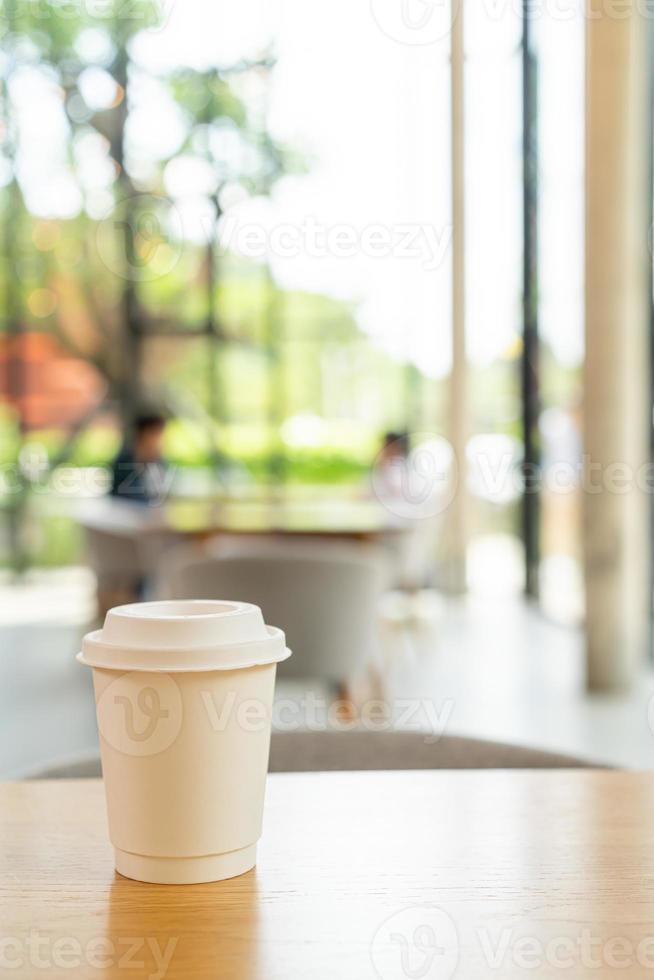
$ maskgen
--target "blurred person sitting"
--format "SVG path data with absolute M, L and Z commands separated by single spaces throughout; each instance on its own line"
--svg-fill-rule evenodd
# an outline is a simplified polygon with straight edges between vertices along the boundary
M 402 497 L 405 492 L 405 472 L 409 456 L 410 448 L 409 436 L 407 432 L 397 432 L 389 431 L 384 434 L 382 445 L 375 463 L 376 474 L 375 479 L 376 491 L 383 503 L 385 498 Z
M 434 590 L 434 582 L 437 578 L 438 547 L 442 536 L 443 517 L 451 500 L 456 474 L 451 446 L 441 437 L 436 436 L 412 446 L 409 432 L 387 432 L 374 464 L 372 486 L 376 497 L 395 519 L 402 532 L 387 535 L 385 542 L 393 571 L 390 591 L 385 597 L 382 610 L 382 619 L 387 622 L 432 620 L 441 614 L 441 598 Z
M 166 420 L 164 416 L 154 411 L 137 416 L 128 435 L 112 465 L 112 478 L 110 495 L 138 503 L 150 504 L 161 499 L 165 486 L 165 477 L 166 465 L 163 458 L 162 441 Z

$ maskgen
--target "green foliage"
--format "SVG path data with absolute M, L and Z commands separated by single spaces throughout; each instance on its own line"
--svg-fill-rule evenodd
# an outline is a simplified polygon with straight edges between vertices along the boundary
M 49 335 L 55 359 L 93 364 L 112 422 L 96 414 L 80 394 L 80 423 L 88 412 L 91 421 L 72 433 L 67 418 L 21 435 L 16 410 L 0 405 L 0 464 L 14 465 L 22 447 L 47 464 L 86 467 L 108 467 L 121 442 L 120 429 L 147 396 L 166 405 L 174 416 L 165 433 L 166 455 L 175 466 L 196 471 L 213 468 L 254 483 L 284 478 L 289 484 L 358 484 L 375 454 L 381 429 L 406 422 L 403 368 L 359 332 L 352 306 L 326 296 L 278 287 L 265 263 L 245 260 L 219 247 L 216 221 L 231 201 L 270 195 L 281 176 L 305 172 L 308 162 L 292 147 L 277 141 L 266 127 L 266 91 L 273 62 L 267 50 L 248 63 L 210 65 L 204 70 L 151 70 L 136 62 L 137 34 L 158 18 L 156 0 L 5 0 L 0 12 L 4 59 L 0 64 L 1 154 L 9 165 L 9 182 L 0 189 L 0 335 L 30 330 Z M 60 113 L 56 168 L 69 182 L 66 208 L 57 192 L 38 185 L 39 169 L 16 166 L 18 146 L 26 153 L 21 112 L 14 102 L 16 77 L 25 72 L 54 98 L 52 111 Z M 32 561 L 45 564 L 74 560 L 78 543 L 69 521 L 52 514 L 39 503 L 24 512 Z M 202 188 L 190 187 L 206 216 L 200 234 L 180 234 L 172 219 L 183 207 L 182 195 L 174 198 L 170 174 L 182 161 L 204 175 Z M 144 143 L 137 115 L 151 96 L 178 128 L 176 141 Z M 413 376 L 411 388 L 419 411 L 423 379 Z M 47 142 L 31 152 L 50 152 Z
M 199 127 L 209 126 L 218 119 L 229 119 L 239 127 L 246 127 L 248 118 L 247 110 L 243 102 L 217 70 L 202 72 L 184 70 L 174 74 L 170 80 L 171 92 L 176 102 L 185 109 L 196 124 L 193 145 L 197 147 L 205 134 Z M 204 146 L 209 150 L 207 141 Z

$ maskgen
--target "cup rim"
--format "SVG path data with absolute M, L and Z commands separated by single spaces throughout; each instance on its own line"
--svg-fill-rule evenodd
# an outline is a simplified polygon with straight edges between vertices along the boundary
M 85 635 L 77 658 L 80 663 L 93 667 L 128 671 L 175 672 L 236 669 L 277 663 L 290 656 L 282 629 L 264 624 L 259 606 L 249 603 L 224 599 L 195 600 L 170 599 L 143 603 L 132 603 L 110 609 L 102 627 Z M 214 621 L 217 625 L 223 618 L 227 633 L 215 635 L 210 624 Z M 110 623 L 121 624 L 117 635 L 106 629 Z M 156 635 L 157 624 L 164 628 L 163 636 Z M 155 643 L 152 637 L 149 622 L 155 629 Z M 175 629 L 165 630 L 166 625 L 175 623 Z M 129 626 L 129 619 L 134 620 L 134 631 Z M 228 628 L 230 624 L 237 627 L 235 631 Z
M 190 619 L 209 619 L 226 615 L 235 615 L 246 614 L 259 609 L 254 604 L 245 602 L 237 602 L 233 600 L 191 599 L 166 599 L 124 604 L 112 608 L 110 612 L 121 617 L 139 619 L 159 619 L 165 621 L 186 621 Z M 166 613 L 164 607 L 184 607 L 187 612 Z M 200 607 L 213 607 L 205 612 L 199 611 Z

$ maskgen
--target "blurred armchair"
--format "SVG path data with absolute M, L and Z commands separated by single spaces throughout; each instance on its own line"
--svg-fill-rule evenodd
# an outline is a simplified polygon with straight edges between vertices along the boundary
M 336 685 L 344 685 L 376 655 L 376 620 L 378 599 L 385 582 L 384 553 L 367 545 L 332 543 L 328 545 L 311 541 L 286 543 L 272 540 L 246 544 L 243 555 L 233 546 L 225 552 L 178 561 L 172 553 L 157 582 L 158 598 L 226 598 L 251 602 L 261 607 L 266 621 L 284 630 L 294 656 L 279 665 L 280 676 L 327 681 Z
M 96 577 L 99 614 L 101 619 L 111 606 L 134 601 L 140 597 L 146 584 L 153 576 L 163 552 L 178 545 L 179 537 L 167 531 L 159 509 L 106 497 L 84 502 L 76 509 L 76 519 L 84 531 L 86 561 Z

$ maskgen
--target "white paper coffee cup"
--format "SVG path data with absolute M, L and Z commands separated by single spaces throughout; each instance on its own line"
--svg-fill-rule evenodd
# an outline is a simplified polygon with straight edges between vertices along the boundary
M 92 667 L 110 833 L 117 871 L 130 878 L 156 883 L 194 883 L 219 880 L 243 873 L 256 864 L 256 846 L 261 833 L 276 663 L 290 656 L 282 630 L 266 626 L 260 609 L 250 604 L 230 601 L 167 601 L 126 605 L 108 611 L 103 628 L 84 637 L 78 661 Z

